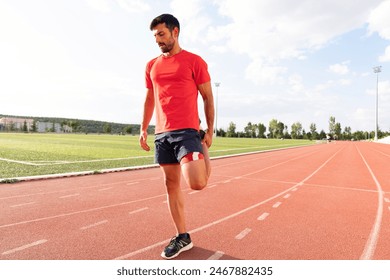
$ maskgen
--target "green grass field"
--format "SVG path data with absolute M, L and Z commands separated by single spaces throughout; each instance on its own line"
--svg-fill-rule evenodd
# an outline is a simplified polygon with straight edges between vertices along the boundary
M 145 165 L 154 163 L 154 151 L 146 152 L 141 149 L 138 144 L 138 136 L 100 135 L 51 134 L 24 134 L 0 133 L 0 179 L 39 175 L 88 171 L 97 171 L 106 169 Z M 300 140 L 292 140 L 220 138 L 215 138 L 210 153 L 211 157 L 258 151 L 296 146 L 309 145 L 315 142 Z M 150 135 L 148 141 L 150 146 L 153 146 L 154 135 Z

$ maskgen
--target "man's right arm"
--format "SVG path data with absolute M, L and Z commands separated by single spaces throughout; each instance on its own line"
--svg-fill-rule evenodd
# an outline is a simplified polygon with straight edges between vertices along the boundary
M 141 148 L 145 150 L 146 151 L 150 151 L 150 148 L 147 143 L 147 130 L 150 122 L 153 115 L 154 109 L 154 102 L 155 104 L 154 97 L 154 93 L 152 87 L 151 89 L 147 89 L 145 101 L 144 106 L 143 119 L 141 125 L 140 133 L 140 137 L 139 141 Z

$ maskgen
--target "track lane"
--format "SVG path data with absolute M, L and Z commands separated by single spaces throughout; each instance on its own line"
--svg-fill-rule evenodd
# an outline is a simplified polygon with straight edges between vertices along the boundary
M 188 225 L 193 234 L 195 248 L 181 255 L 179 259 L 206 259 L 216 257 L 223 259 L 341 259 L 358 259 L 361 254 L 375 217 L 375 210 L 368 205 L 374 204 L 377 195 L 372 181 L 355 157 L 353 143 L 322 145 L 213 161 L 213 172 L 208 189 L 197 193 L 183 186 L 186 198 Z M 167 209 L 165 193 L 161 184 L 161 171 L 153 169 L 102 175 L 21 183 L 7 186 L 0 190 L 0 206 L 16 213 L 1 217 L 0 230 L 3 239 L 0 245 L 0 259 L 111 259 L 123 257 L 129 259 L 159 259 L 160 252 L 174 231 Z M 376 250 L 375 259 L 387 255 L 381 252 L 389 252 L 389 243 L 383 238 L 383 232 L 388 232 L 388 227 L 382 226 Z M 4 227 L 4 225 L 20 222 L 27 216 L 32 220 L 70 212 L 79 213 Z M 36 203 L 9 209 L 11 205 L 28 203 L 33 196 L 41 198 Z M 310 175 L 334 155 L 331 160 L 312 176 Z M 15 250 L 30 244 L 37 244 L 22 250 Z M 388 215 L 384 212 L 382 221 L 387 221 Z M 381 181 L 387 175 L 378 175 Z M 347 157 L 358 163 L 351 164 Z M 371 143 L 362 143 L 364 148 Z M 134 184 L 140 179 L 143 184 Z M 369 165 L 372 159 L 367 155 Z M 352 238 L 346 238 L 352 231 Z M 337 227 L 331 227 L 336 221 Z

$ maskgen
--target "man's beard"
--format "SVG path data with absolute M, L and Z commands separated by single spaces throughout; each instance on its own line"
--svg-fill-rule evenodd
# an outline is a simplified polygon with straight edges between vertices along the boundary
M 163 53 L 167 53 L 171 51 L 173 49 L 174 45 L 174 41 L 171 41 L 171 40 L 167 43 L 163 43 L 159 44 L 159 46 L 161 50 Z

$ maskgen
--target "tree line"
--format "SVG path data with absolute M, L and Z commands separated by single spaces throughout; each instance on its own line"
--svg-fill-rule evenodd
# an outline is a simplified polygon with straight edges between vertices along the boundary
M 290 128 L 282 122 L 275 119 L 269 120 L 268 131 L 265 124 L 248 122 L 243 131 L 237 131 L 236 125 L 234 122 L 230 122 L 227 130 L 221 129 L 217 129 L 217 136 L 224 137 L 259 138 L 286 139 L 295 139 L 318 140 L 330 138 L 336 140 L 365 140 L 374 138 L 375 131 L 358 131 L 352 132 L 351 127 L 347 126 L 343 129 L 340 123 L 336 121 L 335 117 L 331 116 L 329 120 L 329 129 L 326 133 L 324 130 L 318 131 L 315 123 L 311 123 L 308 130 L 305 130 L 300 122 L 293 123 Z M 378 138 L 381 138 L 390 135 L 390 132 L 384 132 L 378 129 Z

